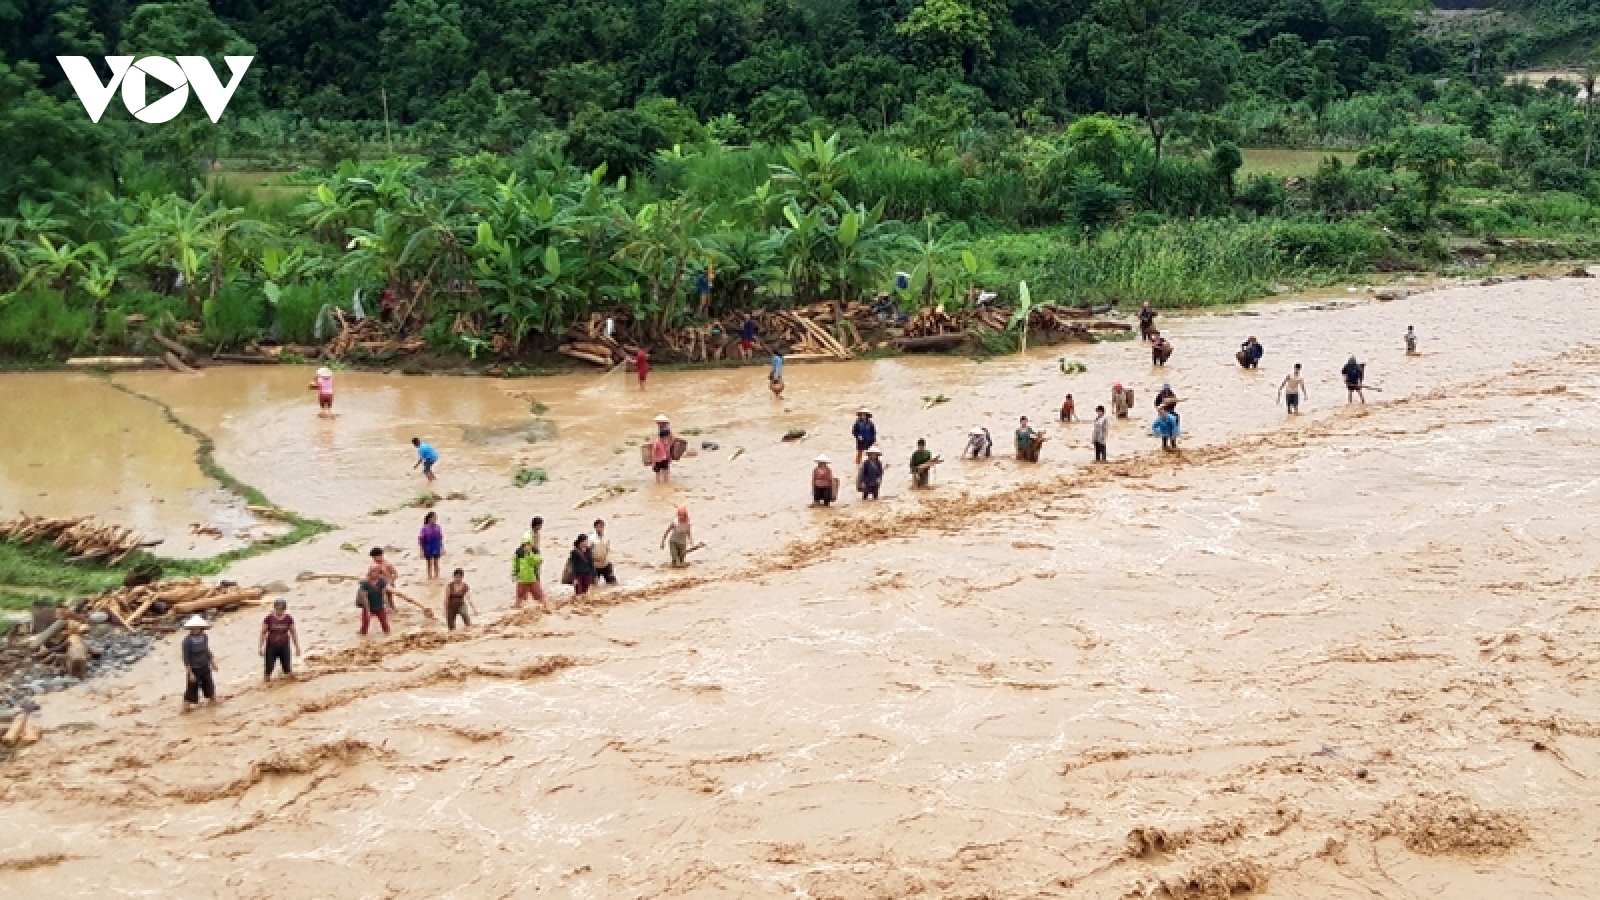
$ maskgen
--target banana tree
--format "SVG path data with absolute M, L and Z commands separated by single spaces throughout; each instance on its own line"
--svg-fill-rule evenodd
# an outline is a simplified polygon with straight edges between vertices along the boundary
M 855 153 L 854 149 L 839 150 L 839 135 L 835 133 L 825 140 L 818 132 L 814 132 L 811 141 L 797 141 L 783 153 L 785 164 L 771 166 L 771 180 L 788 200 L 797 202 L 805 209 L 831 205 L 840 188 L 848 181 L 850 174 L 845 164 Z
M 650 294 L 650 308 L 656 315 L 653 327 L 656 334 L 664 332 L 676 318 L 683 280 L 689 259 L 704 256 L 705 246 L 699 232 L 706 209 L 694 205 L 686 198 L 647 203 L 633 216 L 621 211 L 618 218 L 627 236 L 624 244 L 617 252 L 618 257 L 632 262 L 647 283 Z
M 972 254 L 963 244 L 952 236 L 952 229 L 939 234 L 934 220 L 930 218 L 924 222 L 924 236 L 908 238 L 907 249 L 917 260 L 910 277 L 910 286 L 921 294 L 921 305 L 932 307 L 935 303 L 938 289 L 943 280 L 943 272 L 954 262 Z M 972 268 L 975 274 L 977 264 L 974 256 Z
M 73 245 L 65 241 L 57 242 L 40 233 L 22 256 L 22 261 L 25 267 L 17 291 L 25 290 L 32 284 L 44 284 L 67 295 L 90 270 L 90 266 L 96 266 L 98 271 L 109 263 L 105 253 L 97 243 Z
M 1031 294 L 1026 282 L 1019 282 L 1019 303 L 1010 320 L 1009 326 L 1014 330 L 1020 328 L 1020 338 L 1019 353 L 1026 353 L 1029 321 L 1031 316 L 1032 303 Z
M 844 322 L 843 305 L 863 286 L 882 276 L 891 264 L 892 255 L 901 245 L 901 239 L 886 227 L 883 220 L 885 201 L 881 201 L 871 209 L 859 204 L 852 208 L 840 198 L 834 205 L 839 213 L 838 225 L 831 230 L 834 243 L 830 273 L 834 280 L 832 303 L 834 323 Z

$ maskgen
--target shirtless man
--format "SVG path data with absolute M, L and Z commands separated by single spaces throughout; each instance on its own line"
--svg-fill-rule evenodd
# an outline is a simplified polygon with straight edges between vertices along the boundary
M 1287 413 L 1292 414 L 1298 414 L 1300 401 L 1305 395 L 1303 378 L 1300 364 L 1295 364 L 1292 373 L 1286 376 L 1279 388 L 1279 397 L 1286 405 Z

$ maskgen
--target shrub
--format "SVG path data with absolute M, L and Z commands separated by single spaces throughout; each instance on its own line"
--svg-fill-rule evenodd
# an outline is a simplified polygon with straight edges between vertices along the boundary
M 1273 238 L 1274 245 L 1293 266 L 1335 272 L 1358 271 L 1369 267 L 1378 257 L 1391 249 L 1390 241 L 1383 233 L 1369 226 L 1350 222 L 1334 223 L 1287 223 L 1279 225 Z
M 237 345 L 259 337 L 266 326 L 268 317 L 267 303 L 258 286 L 250 283 L 228 282 L 215 297 L 206 299 L 203 306 L 204 333 L 207 340 L 220 345 Z
M 58 291 L 36 288 L 12 296 L 9 301 L 0 306 L 0 349 L 24 358 L 43 358 L 58 353 L 69 353 L 84 345 L 92 336 L 94 321 L 92 313 L 88 308 L 72 308 Z

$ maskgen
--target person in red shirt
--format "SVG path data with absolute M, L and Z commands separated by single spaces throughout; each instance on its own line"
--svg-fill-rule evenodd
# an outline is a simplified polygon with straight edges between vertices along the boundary
M 635 358 L 635 362 L 640 389 L 644 391 L 646 384 L 646 380 L 650 369 L 647 352 L 642 348 L 638 350 Z
M 291 659 L 291 646 L 294 655 L 301 654 L 294 619 L 286 611 L 286 599 L 279 598 L 274 601 L 273 611 L 264 618 L 260 639 L 260 652 L 264 660 L 264 682 L 270 682 L 275 663 L 281 664 L 284 676 L 292 675 Z

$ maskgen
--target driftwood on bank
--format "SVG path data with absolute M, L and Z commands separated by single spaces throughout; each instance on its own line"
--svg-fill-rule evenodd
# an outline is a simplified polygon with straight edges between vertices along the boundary
M 158 545 L 161 541 L 148 541 L 140 534 L 125 527 L 101 524 L 91 517 L 39 517 L 23 514 L 16 518 L 0 523 L 0 539 L 19 544 L 29 544 L 46 540 L 66 554 L 69 562 L 105 559 L 111 565 L 117 565 L 137 549 Z

